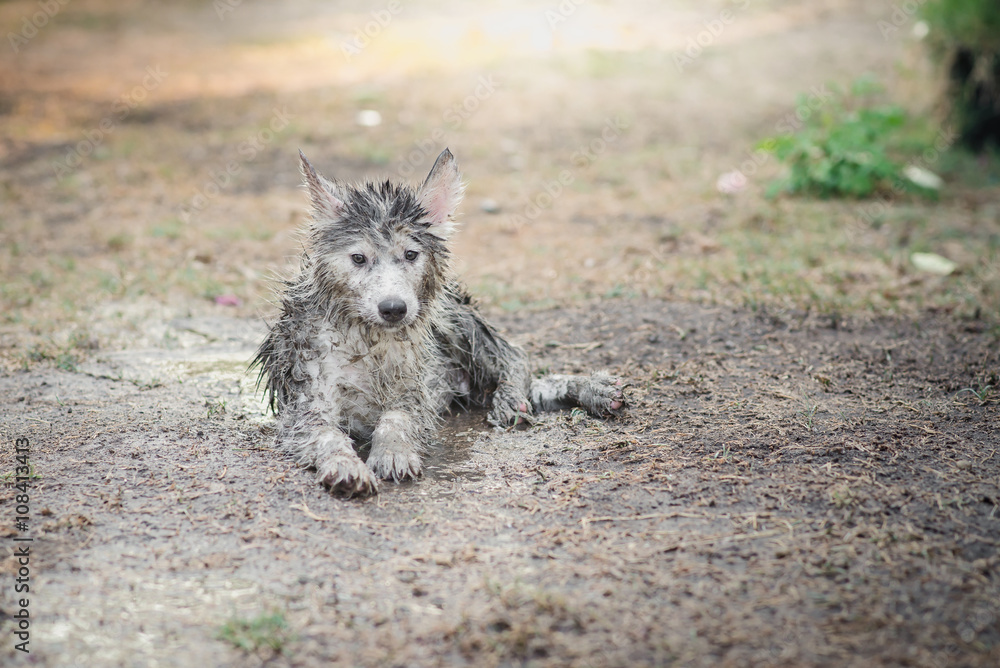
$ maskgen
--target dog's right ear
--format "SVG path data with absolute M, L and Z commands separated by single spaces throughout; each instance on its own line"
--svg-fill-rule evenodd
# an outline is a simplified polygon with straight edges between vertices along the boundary
M 328 180 L 316 172 L 300 149 L 301 166 L 305 184 L 308 189 L 315 212 L 318 216 L 335 220 L 340 218 L 344 203 L 337 184 Z

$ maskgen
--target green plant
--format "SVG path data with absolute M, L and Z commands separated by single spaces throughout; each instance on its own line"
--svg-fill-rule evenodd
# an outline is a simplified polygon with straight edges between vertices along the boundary
M 226 415 L 227 409 L 227 403 L 225 399 L 221 398 L 214 401 L 208 400 L 204 401 L 207 408 L 207 418 L 211 419 L 216 416 Z
M 993 375 L 991 378 L 974 383 L 969 387 L 960 389 L 955 395 L 956 399 L 963 393 L 968 392 L 974 396 L 981 406 L 985 406 L 993 399 L 997 392 L 998 388 L 996 375 Z
M 904 167 L 900 158 L 906 138 L 903 132 L 911 124 L 904 110 L 897 105 L 885 104 L 871 107 L 870 100 L 882 90 L 871 78 L 863 77 L 853 83 L 849 93 L 836 91 L 828 102 L 805 118 L 799 131 L 763 140 L 759 148 L 774 153 L 779 160 L 789 165 L 788 176 L 771 184 L 766 194 L 771 197 L 783 192 L 824 197 L 843 197 L 864 198 L 881 191 L 892 189 L 931 195 L 934 191 L 918 185 L 904 175 Z M 799 110 L 810 109 L 803 95 L 799 101 Z

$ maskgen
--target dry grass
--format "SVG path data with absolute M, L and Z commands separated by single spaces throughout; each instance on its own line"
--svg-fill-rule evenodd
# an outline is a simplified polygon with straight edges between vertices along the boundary
M 258 313 L 268 292 L 266 276 L 294 255 L 305 203 L 297 185 L 295 150 L 302 147 L 325 171 L 347 180 L 381 174 L 419 178 L 439 148 L 448 143 L 459 157 L 470 183 L 456 255 L 463 275 L 488 304 L 513 309 L 605 296 L 647 296 L 739 306 L 804 309 L 833 314 L 918 314 L 932 309 L 996 323 L 1000 277 L 996 161 L 951 153 L 934 165 L 950 181 L 940 201 L 896 200 L 880 217 L 864 218 L 872 203 L 762 199 L 763 188 L 779 166 L 764 163 L 744 194 L 728 197 L 715 192 L 715 177 L 740 165 L 757 140 L 774 132 L 775 122 L 794 109 L 796 93 L 819 81 L 844 83 L 855 75 L 838 62 L 776 82 L 769 72 L 779 54 L 747 37 L 737 45 L 722 45 L 700 69 L 679 74 L 667 55 L 653 51 L 558 53 L 545 59 L 479 54 L 481 70 L 430 74 L 408 71 L 406 87 L 397 85 L 393 56 L 374 50 L 365 65 L 385 64 L 381 77 L 304 87 L 301 80 L 253 79 L 242 64 L 266 51 L 274 70 L 299 66 L 304 42 L 290 39 L 263 46 L 247 37 L 247 25 L 232 24 L 224 52 L 203 43 L 196 29 L 189 38 L 193 51 L 180 58 L 162 50 L 171 29 L 205 27 L 206 9 L 177 15 L 149 39 L 99 40 L 125 23 L 146 21 L 127 6 L 52 23 L 7 77 L 7 127 L 0 216 L 4 357 L 8 368 L 84 355 L 88 347 L 125 345 L 136 303 L 175 312 L 211 312 L 219 294 L 239 297 L 238 316 Z M 927 98 L 908 93 L 927 72 L 913 53 L 863 41 L 869 71 L 884 71 L 901 56 L 915 71 L 888 79 L 889 89 L 920 111 Z M 945 279 L 917 271 L 907 260 L 912 251 L 936 251 L 959 263 L 959 271 Z M 169 73 L 119 121 L 122 95 L 131 102 L 151 63 Z M 199 48 L 232 78 L 232 86 L 192 78 Z M 46 68 L 91 40 L 91 59 L 73 63 L 73 78 L 51 78 Z M 241 169 L 199 212 L 189 207 L 231 160 Z M 246 141 L 271 125 L 277 109 L 290 120 L 250 154 Z M 375 128 L 358 128 L 353 117 L 363 108 L 377 108 L 386 122 Z M 814 15 L 788 15 L 801 31 L 822 33 Z M 87 140 L 107 117 L 114 123 L 90 152 Z M 82 140 L 80 166 L 55 173 Z M 545 192 L 565 172 L 573 179 L 553 200 Z M 125 60 L 111 80 L 98 64 L 113 57 Z M 747 95 L 758 105 L 730 106 L 719 101 Z M 501 204 L 495 216 L 478 209 L 485 197 Z M 617 134 L 604 147 L 598 141 L 609 122 Z M 253 93 L 236 93 L 241 75 Z M 534 219 L 525 216 L 536 203 L 544 206 Z M 801 48 L 790 35 L 785 49 Z M 461 110 L 470 98 L 477 109 Z

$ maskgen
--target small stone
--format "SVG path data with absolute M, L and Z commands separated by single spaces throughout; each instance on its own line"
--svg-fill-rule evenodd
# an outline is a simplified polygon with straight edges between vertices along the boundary
M 923 188 L 930 190 L 939 190 L 943 184 L 941 177 L 934 173 L 915 165 L 910 165 L 903 169 L 904 176 L 913 183 Z
M 958 265 L 954 262 L 940 255 L 933 253 L 912 253 L 910 259 L 915 268 L 921 271 L 932 273 L 944 276 L 949 275 L 954 272 Z
M 491 214 L 496 214 L 500 212 L 501 208 L 499 203 L 495 200 L 491 198 L 486 198 L 481 201 L 480 206 L 481 210 L 486 213 Z
M 973 467 L 973 463 L 969 460 L 958 460 L 955 465 L 957 469 L 964 470 L 971 470 Z
M 376 110 L 367 109 L 359 111 L 356 115 L 355 122 L 362 127 L 375 127 L 381 124 L 382 120 L 382 115 Z

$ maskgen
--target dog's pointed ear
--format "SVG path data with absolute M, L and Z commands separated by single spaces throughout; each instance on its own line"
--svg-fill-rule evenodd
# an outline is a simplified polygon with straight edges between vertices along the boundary
M 305 184 L 308 189 L 315 212 L 318 216 L 335 220 L 339 219 L 344 205 L 343 197 L 337 184 L 328 180 L 317 173 L 300 149 L 301 167 Z
M 431 233 L 443 239 L 448 239 L 457 227 L 452 217 L 463 196 L 464 189 L 456 160 L 447 147 L 438 157 L 418 193 L 419 202 L 427 214 Z

